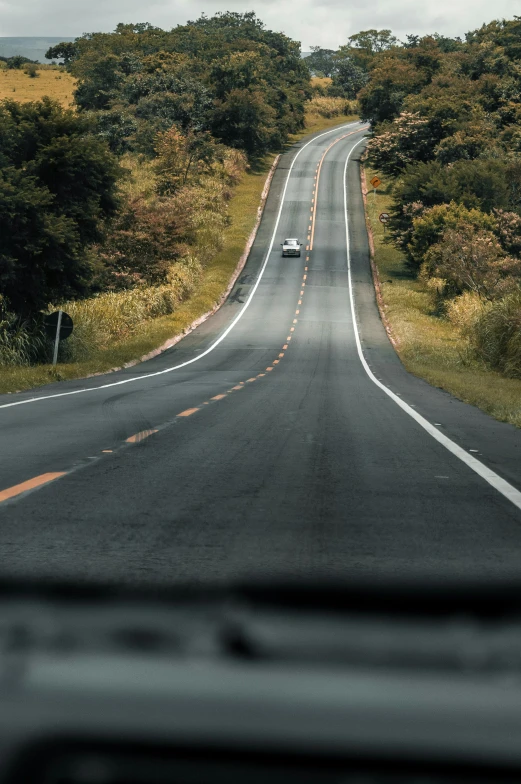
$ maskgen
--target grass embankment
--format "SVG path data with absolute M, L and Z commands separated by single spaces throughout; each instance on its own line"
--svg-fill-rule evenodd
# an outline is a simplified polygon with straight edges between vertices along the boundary
M 58 379 L 69 379 L 82 377 L 95 373 L 101 373 L 135 360 L 160 346 L 168 340 L 181 333 L 194 321 L 212 308 L 224 292 L 243 251 L 256 219 L 258 207 L 268 172 L 276 155 L 269 155 L 254 170 L 246 173 L 236 189 L 230 203 L 230 225 L 226 228 L 223 248 L 206 267 L 203 279 L 192 296 L 176 308 L 175 312 L 167 316 L 150 319 L 142 322 L 138 330 L 123 341 L 111 345 L 109 349 L 93 352 L 89 359 L 68 364 L 59 364 L 57 374 L 47 365 L 2 368 L 0 378 L 0 392 L 11 392 L 30 388 Z
M 367 219 L 374 238 L 375 261 L 380 281 L 385 316 L 401 360 L 408 371 L 449 392 L 459 399 L 476 406 L 497 419 L 521 427 L 521 380 L 507 378 L 486 368 L 472 356 L 467 340 L 449 320 L 437 314 L 434 294 L 425 284 L 409 275 L 406 270 L 403 256 L 398 249 L 384 242 L 384 228 L 378 218 L 379 214 L 388 210 L 391 205 L 388 178 L 366 166 L 365 174 L 369 189 L 367 200 Z M 369 181 L 377 173 L 383 184 L 374 198 Z
M 0 393 L 20 391 L 58 380 L 78 378 L 111 370 L 137 360 L 183 332 L 197 319 L 212 309 L 225 291 L 255 223 L 262 192 L 268 173 L 276 154 L 270 154 L 245 174 L 235 189 L 229 205 L 229 224 L 225 230 L 222 249 L 205 267 L 203 276 L 190 297 L 177 305 L 169 315 L 137 319 L 130 334 L 103 347 L 90 350 L 88 358 L 68 363 L 59 363 L 57 372 L 49 365 L 0 367 Z M 123 186 L 131 196 L 145 195 L 153 188 L 150 164 L 136 164 L 136 159 L 129 158 L 126 163 L 132 171 L 132 178 Z M 313 107 L 306 117 L 306 129 L 292 137 L 291 143 L 307 135 L 358 118 L 354 114 L 325 117 L 318 115 Z M 71 314 L 75 317 L 75 310 L 82 311 L 81 318 L 88 321 L 95 317 L 95 313 L 104 303 L 103 297 L 108 297 L 107 306 L 113 306 L 116 319 L 118 307 L 122 313 L 132 303 L 112 302 L 108 294 L 101 297 L 73 304 Z M 150 296 L 151 290 L 147 289 L 146 296 Z M 123 296 L 133 297 L 130 292 Z
M 48 67 L 43 69 L 37 69 L 38 77 L 32 78 L 22 70 L 0 68 L 0 100 L 9 99 L 19 102 L 27 102 L 39 100 L 46 95 L 59 102 L 63 107 L 68 108 L 73 104 L 73 92 L 77 81 L 63 69 L 58 70 Z

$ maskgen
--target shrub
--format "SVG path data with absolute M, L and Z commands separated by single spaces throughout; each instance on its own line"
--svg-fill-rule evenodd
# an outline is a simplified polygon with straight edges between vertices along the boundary
M 458 229 L 446 228 L 439 242 L 433 245 L 425 255 L 425 268 L 447 281 L 447 292 L 450 296 L 468 290 L 486 300 L 496 299 L 513 290 L 518 288 L 521 280 L 521 260 L 506 256 L 495 236 L 489 231 L 475 229 L 472 225 L 461 225 Z
M 39 77 L 38 68 L 36 64 L 33 63 L 29 63 L 25 65 L 23 69 L 25 74 L 31 78 L 34 78 Z
M 521 291 L 518 290 L 497 301 L 492 303 L 482 312 L 469 332 L 470 343 L 475 352 L 486 364 L 510 377 L 521 378 Z
M 306 106 L 308 114 L 329 118 L 353 113 L 356 109 L 356 102 L 347 100 L 341 97 L 329 97 L 317 95 L 308 101 Z

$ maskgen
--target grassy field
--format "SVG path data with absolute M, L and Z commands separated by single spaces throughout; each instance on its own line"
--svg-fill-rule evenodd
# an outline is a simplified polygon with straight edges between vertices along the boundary
M 383 184 L 375 199 L 371 187 L 367 198 L 367 219 L 374 241 L 376 265 L 380 281 L 385 316 L 399 355 L 408 371 L 424 379 L 434 386 L 445 389 L 459 399 L 476 406 L 499 420 L 521 427 L 521 380 L 510 379 L 486 368 L 471 357 L 467 341 L 448 320 L 435 314 L 433 294 L 421 283 L 406 273 L 402 254 L 392 245 L 384 243 L 384 228 L 378 219 L 379 214 L 389 208 L 391 200 L 386 187 L 386 176 L 379 174 Z M 366 167 L 367 183 L 376 172 Z
M 39 70 L 37 78 L 31 78 L 22 70 L 2 68 L 0 72 L 0 100 L 7 99 L 13 99 L 19 102 L 26 102 L 40 100 L 44 95 L 58 101 L 66 108 L 72 106 L 73 96 L 76 80 L 64 70 L 45 69 Z

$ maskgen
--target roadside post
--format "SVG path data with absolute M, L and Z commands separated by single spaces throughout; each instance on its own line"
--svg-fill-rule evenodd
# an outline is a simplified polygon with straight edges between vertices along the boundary
M 381 184 L 381 180 L 376 176 L 374 176 L 370 181 L 373 187 L 374 200 L 376 197 L 376 191 L 380 184 Z
M 386 224 L 388 221 L 390 217 L 388 213 L 387 212 L 383 212 L 379 215 L 379 219 L 382 224 L 383 224 L 384 229 L 384 233 L 385 235 Z
M 61 310 L 59 310 L 45 317 L 44 322 L 44 328 L 47 335 L 54 339 L 53 368 L 57 364 L 59 345 L 60 340 L 65 340 L 70 336 L 73 330 L 73 320 L 68 314 Z

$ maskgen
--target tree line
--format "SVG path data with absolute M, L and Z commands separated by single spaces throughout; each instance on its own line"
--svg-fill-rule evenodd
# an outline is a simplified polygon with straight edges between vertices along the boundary
M 23 105 L 11 100 L 0 101 L 0 334 L 18 329 L 21 320 L 34 323 L 49 305 L 103 292 L 186 279 L 186 270 L 200 270 L 218 248 L 226 222 L 226 203 L 243 170 L 269 151 L 281 149 L 289 135 L 304 126 L 304 104 L 311 95 L 309 70 L 300 57 L 300 45 L 283 34 L 267 30 L 254 13 L 229 13 L 196 19 L 169 31 L 147 24 L 119 24 L 113 33 L 90 33 L 50 48 L 45 56 L 62 64 L 77 80 L 74 109 L 65 109 L 48 98 Z M 132 194 L 127 186 L 129 167 L 150 174 L 151 193 Z M 25 58 L 10 58 L 7 67 L 23 67 Z
M 384 30 L 385 43 L 380 49 L 365 47 L 368 80 L 358 93 L 361 116 L 371 122 L 374 133 L 368 147 L 370 161 L 393 182 L 389 239 L 403 251 L 411 274 L 421 277 L 436 294 L 438 312 L 461 326 L 477 356 L 494 369 L 521 378 L 521 62 L 521 16 L 512 20 L 494 21 L 466 34 L 465 40 L 428 36 L 409 36 L 404 44 L 391 39 Z

